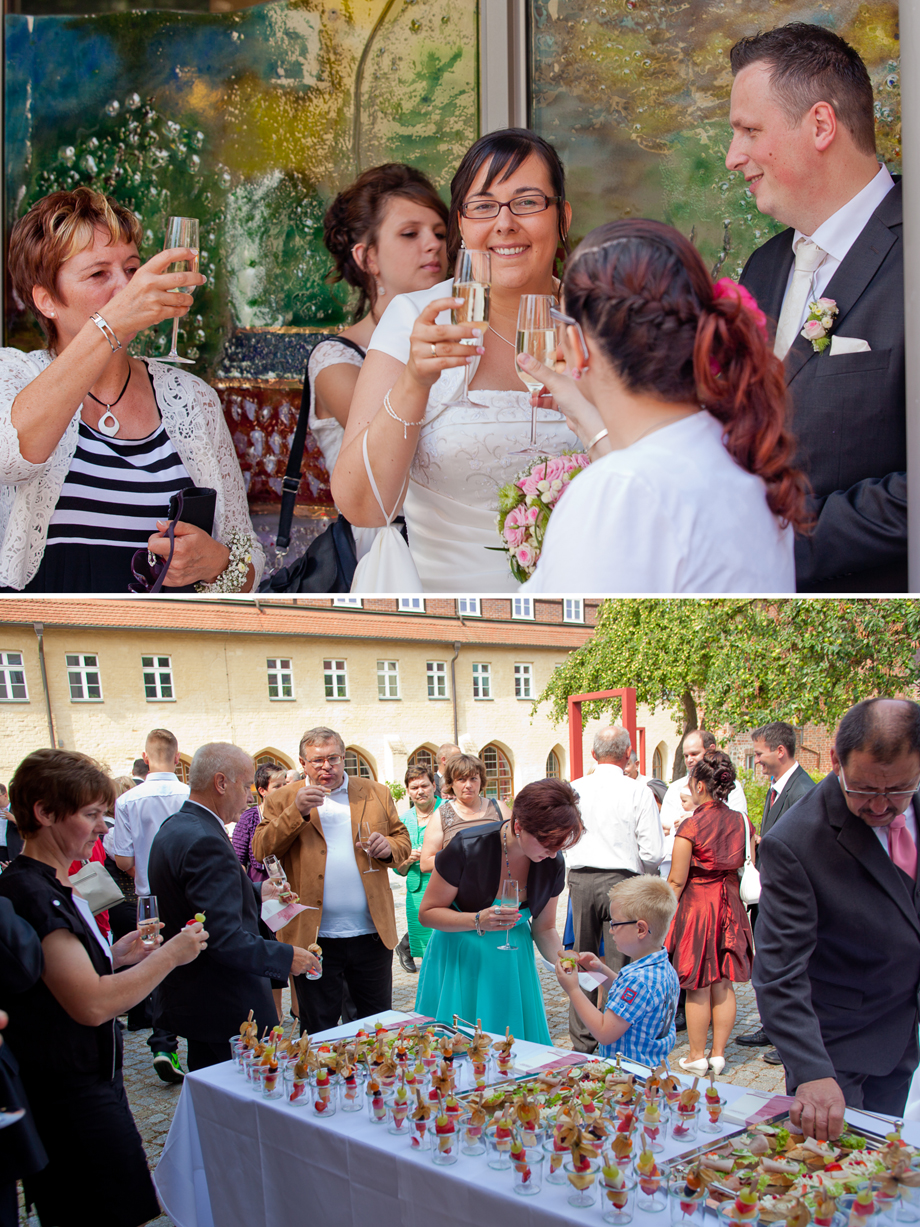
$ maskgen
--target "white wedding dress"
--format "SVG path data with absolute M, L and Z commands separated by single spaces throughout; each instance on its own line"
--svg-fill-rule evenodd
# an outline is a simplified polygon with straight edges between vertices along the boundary
M 446 404 L 460 394 L 463 371 L 447 370 L 432 387 L 403 506 L 412 558 L 419 578 L 419 591 L 427 593 L 510 592 L 518 590 L 497 530 L 499 488 L 513 480 L 534 458 L 510 454 L 530 443 L 531 399 L 523 387 L 520 392 L 473 389 L 469 396 L 475 407 Z M 409 336 L 415 320 L 428 301 L 451 294 L 450 280 L 431 289 L 397 297 L 385 311 L 369 345 L 406 362 L 409 356 Z M 579 442 L 557 410 L 540 408 L 537 412 L 537 441 L 541 454 L 552 457 L 579 448 Z M 406 593 L 406 586 L 388 587 L 384 568 L 377 568 L 374 588 L 361 587 L 361 591 Z M 439 323 L 450 323 L 447 311 L 437 318 Z

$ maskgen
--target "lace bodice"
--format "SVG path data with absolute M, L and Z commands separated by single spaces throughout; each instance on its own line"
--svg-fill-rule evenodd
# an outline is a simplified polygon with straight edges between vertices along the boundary
M 26 353 L 8 347 L 0 350 L 0 585 L 22 589 L 37 573 L 45 546 L 47 528 L 76 449 L 82 405 L 78 407 L 50 458 L 42 464 L 33 464 L 21 457 L 19 438 L 10 418 L 14 398 L 52 362 L 50 354 L 43 350 Z M 225 544 L 234 530 L 250 536 L 256 586 L 264 566 L 264 556 L 251 525 L 239 463 L 215 392 L 200 378 L 166 364 L 148 360 L 154 392 L 166 431 L 195 485 L 215 488 L 217 493 L 213 536 Z
M 316 345 L 308 360 L 308 376 L 310 383 L 311 402 L 308 422 L 309 428 L 322 452 L 328 474 L 331 475 L 341 448 L 345 430 L 335 417 L 319 418 L 316 413 L 315 381 L 320 372 L 330 366 L 345 363 L 361 368 L 364 358 L 348 346 L 338 343 L 333 337 Z

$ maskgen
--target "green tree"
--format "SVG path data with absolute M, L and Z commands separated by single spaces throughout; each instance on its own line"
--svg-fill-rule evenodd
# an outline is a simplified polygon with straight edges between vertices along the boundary
M 804 599 L 762 600 L 732 598 L 703 600 L 618 599 L 604 602 L 593 637 L 555 671 L 538 702 L 550 701 L 555 721 L 565 719 L 568 695 L 627 686 L 636 687 L 637 701 L 651 708 L 670 707 L 682 733 L 700 726 L 701 711 L 709 728 L 730 731 L 748 729 L 775 719 L 798 725 L 812 722 L 832 730 L 851 704 L 878 694 L 912 694 L 920 676 L 920 602 L 903 599 Z M 618 715 L 619 702 L 595 701 L 584 705 L 584 717 Z

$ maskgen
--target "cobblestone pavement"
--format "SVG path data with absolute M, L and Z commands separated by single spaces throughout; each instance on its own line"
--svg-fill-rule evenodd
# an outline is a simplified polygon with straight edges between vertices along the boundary
M 149 1032 L 125 1033 L 124 1077 L 128 1097 L 144 1143 L 151 1168 L 155 1168 L 164 1146 L 181 1087 L 163 1084 L 153 1070 L 151 1054 L 146 1042 Z M 770 1067 L 761 1060 L 762 1049 L 747 1049 L 731 1042 L 726 1050 L 727 1062 L 723 1080 L 769 1091 L 783 1091 L 782 1067 Z M 540 971 L 552 1042 L 559 1047 L 570 1048 L 568 1030 L 568 1000 L 551 974 Z M 737 986 L 738 1015 L 733 1037 L 759 1028 L 759 1017 L 753 991 L 749 983 Z M 393 1008 L 409 1012 L 414 1008 L 417 976 L 406 973 L 394 957 Z M 393 883 L 398 931 L 401 936 L 405 930 L 404 881 L 393 876 Z M 680 1032 L 672 1060 L 688 1055 L 686 1032 Z M 152 1222 L 152 1227 L 171 1227 L 172 1219 L 163 1215 Z M 564 894 L 560 900 L 559 916 L 561 927 L 567 900 Z M 185 1067 L 185 1043 L 180 1040 L 180 1056 Z M 285 1011 L 289 1006 L 289 993 L 284 992 Z

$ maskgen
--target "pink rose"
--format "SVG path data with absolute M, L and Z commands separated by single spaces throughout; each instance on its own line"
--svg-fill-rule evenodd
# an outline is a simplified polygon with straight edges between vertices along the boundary
M 802 335 L 807 339 L 812 341 L 823 338 L 826 334 L 824 326 L 821 320 L 808 320 L 805 324 L 802 330 Z
M 585 453 L 579 453 L 572 457 L 572 458 L 580 469 L 586 469 L 591 463 L 589 456 Z
M 520 546 L 524 544 L 527 535 L 524 529 L 509 526 L 507 520 L 502 535 L 505 542 L 511 550 L 515 550 Z
M 526 525 L 532 525 L 536 523 L 540 514 L 540 509 L 536 506 L 531 506 L 526 509 L 523 518 L 523 523 Z
M 538 479 L 535 475 L 531 474 L 516 483 L 526 497 L 534 497 L 539 494 L 538 483 Z
M 535 551 L 531 546 L 523 545 L 515 551 L 515 556 L 516 560 L 523 568 L 529 568 L 534 565 L 536 558 Z
M 546 479 L 550 482 L 561 479 L 566 472 L 565 457 L 555 457 L 548 462 L 546 466 Z
M 524 516 L 526 509 L 525 504 L 521 504 L 511 509 L 508 513 L 505 520 L 505 526 L 520 527 L 525 523 Z
M 829 313 L 834 313 L 837 305 L 835 300 L 827 297 L 823 297 L 816 300 L 819 307 L 821 308 L 822 314 Z

